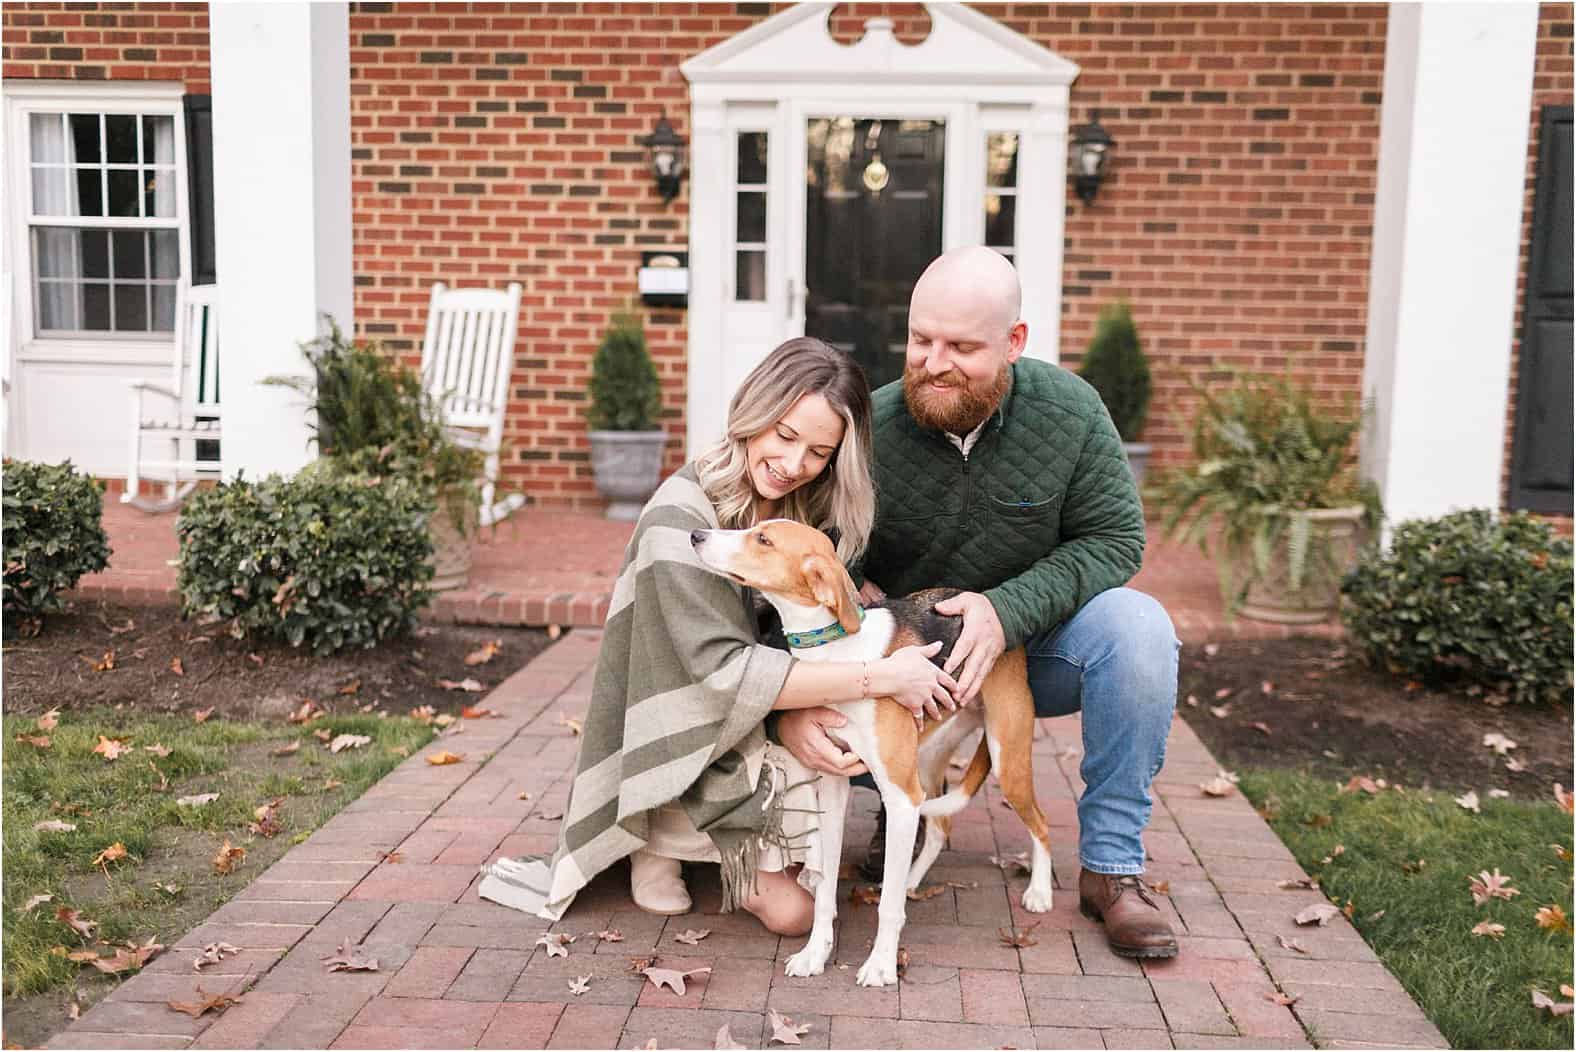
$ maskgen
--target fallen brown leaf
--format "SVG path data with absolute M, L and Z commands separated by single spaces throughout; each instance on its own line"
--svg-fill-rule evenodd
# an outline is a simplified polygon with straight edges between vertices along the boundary
M 36 719 L 35 726 L 37 730 L 47 732 L 52 731 L 58 726 L 60 711 L 58 708 L 53 708 Z
M 600 942 L 618 942 L 623 941 L 624 937 L 621 931 L 617 929 L 610 929 L 599 931 L 595 933 Z
M 852 907 L 856 908 L 862 905 L 878 905 L 880 898 L 880 888 L 866 885 L 854 885 L 851 890 L 850 897 Z
M 272 750 L 271 755 L 277 757 L 281 757 L 291 755 L 297 753 L 301 746 L 300 740 L 295 740 L 288 744 Z
M 923 885 L 917 888 L 907 891 L 907 899 L 915 901 L 926 901 L 942 894 L 949 889 L 946 884 L 938 884 L 934 885 Z
M 1485 936 L 1497 939 L 1502 938 L 1505 932 L 1505 925 L 1484 920 L 1478 923 L 1471 930 L 1470 934 L 1477 936 Z
M 1031 934 L 1039 925 L 1041 921 L 1034 921 L 1024 926 L 1021 930 L 1013 931 L 1005 927 L 998 928 L 999 939 L 1007 946 L 1020 948 L 1035 946 L 1039 941 Z
M 44 735 L 31 736 L 18 734 L 15 739 L 18 743 L 27 744 L 41 750 L 46 750 L 52 747 L 51 737 Z
M 62 906 L 56 909 L 56 920 L 69 926 L 85 939 L 92 938 L 98 925 L 96 921 L 90 921 L 80 915 L 79 911 Z
M 123 843 L 116 842 L 102 850 L 93 857 L 90 864 L 100 867 L 108 877 L 108 862 L 123 860 L 127 855 L 127 850 Z
M 689 977 L 697 975 L 708 975 L 713 969 L 709 966 L 685 971 L 648 967 L 641 970 L 653 984 L 659 988 L 666 986 L 678 995 L 683 996 L 687 993 L 686 981 Z
M 308 699 L 302 702 L 300 706 L 287 717 L 288 722 L 305 724 L 323 713 L 318 706 L 315 701 Z
M 768 1021 L 772 1028 L 772 1033 L 769 1040 L 785 1044 L 797 1045 L 802 1044 L 800 1037 L 812 1028 L 808 1024 L 796 1026 L 789 1017 L 783 1016 L 773 1009 L 768 1011 Z
M 423 705 L 418 707 L 411 709 L 409 714 L 412 719 L 424 724 L 431 724 L 436 714 L 434 707 L 430 705 Z
M 1508 900 L 1514 896 L 1520 894 L 1519 890 L 1509 887 L 1509 882 L 1515 878 L 1507 875 L 1502 875 L 1496 867 L 1492 874 L 1487 871 L 1482 871 L 1475 877 L 1469 877 L 1470 890 L 1475 904 L 1480 906 L 1493 897 Z
M 692 946 L 697 946 L 701 940 L 712 934 L 709 929 L 696 930 L 692 929 L 686 929 L 685 931 L 674 936 L 676 942 Z
M 1342 913 L 1339 908 L 1330 903 L 1317 903 L 1306 907 L 1295 915 L 1294 920 L 1299 925 L 1316 924 L 1321 927 L 1326 926 L 1333 917 Z
M 1572 933 L 1572 922 L 1561 906 L 1556 904 L 1540 907 L 1535 914 L 1535 922 L 1539 928 L 1555 932 Z
M 593 975 L 587 974 L 588 975 L 578 976 L 569 983 L 568 987 L 571 993 L 578 996 L 588 992 L 590 988 L 589 983 Z
M 194 722 L 200 724 L 204 723 L 211 717 L 215 710 L 215 707 L 209 707 L 204 709 L 193 711 L 192 716 Z
M 560 713 L 558 723 L 568 728 L 572 736 L 580 736 L 583 732 L 583 725 L 580 720 L 571 718 L 564 713 Z
M 211 862 L 215 874 L 224 875 L 231 873 L 237 865 L 244 860 L 246 853 L 244 848 L 233 846 L 227 837 Z
M 567 945 L 576 941 L 576 937 L 566 932 L 547 932 L 539 936 L 534 945 L 545 947 L 549 959 L 556 956 L 568 957 Z
M 728 1024 L 723 1024 L 715 1036 L 713 1050 L 730 1050 L 747 1049 L 749 1046 L 738 1043 L 733 1039 Z
M 380 860 L 387 864 L 399 864 L 403 862 L 403 856 L 402 852 L 396 850 L 392 851 L 379 851 Z
M 242 950 L 226 942 L 214 942 L 206 945 L 201 954 L 193 959 L 193 967 L 197 972 L 208 965 L 222 962 L 225 957 L 239 954 Z
M 65 821 L 52 819 L 38 822 L 32 827 L 35 832 L 71 832 L 76 830 L 76 825 Z
M 99 742 L 91 752 L 102 755 L 107 762 L 114 761 L 131 747 L 123 740 L 111 739 L 99 734 Z
M 1271 736 L 1273 732 L 1271 728 L 1267 723 L 1260 721 L 1256 721 L 1248 724 L 1250 728 L 1260 732 L 1266 736 Z
M 463 707 L 460 714 L 463 719 L 500 718 L 502 714 L 490 708 L 482 707 Z
M 502 642 L 499 638 L 486 643 L 482 647 L 467 654 L 464 659 L 464 664 L 468 666 L 474 666 L 490 662 L 501 650 Z
M 326 743 L 332 741 L 334 737 L 333 733 L 328 728 L 317 728 L 312 732 L 314 737 L 321 741 Z
M 338 688 L 337 693 L 341 695 L 354 695 L 359 692 L 361 685 L 361 679 L 355 678 Z
M 1263 998 L 1275 1004 L 1288 1007 L 1295 1004 L 1300 998 L 1288 995 L 1279 991 L 1268 991 L 1263 993 Z
M 372 742 L 372 736 L 344 733 L 336 736 L 329 743 L 330 752 L 336 754 L 347 749 L 359 748 Z
M 464 754 L 456 754 L 446 750 L 435 753 L 428 754 L 425 759 L 428 764 L 436 766 L 448 765 L 463 762 L 465 758 Z
M 1284 935 L 1276 935 L 1279 944 L 1283 949 L 1287 949 L 1300 954 L 1307 954 L 1309 951 L 1293 940 L 1287 939 Z
M 1534 1007 L 1543 1009 L 1549 1012 L 1551 1016 L 1557 1017 L 1572 1014 L 1573 1002 L 1556 1002 L 1538 990 L 1533 990 L 1531 994 L 1531 1000 Z M 1562 992 L 1567 988 L 1562 987 Z
M 42 893 L 31 896 L 18 910 L 19 913 L 26 913 L 31 911 L 39 905 L 49 902 L 53 900 L 53 895 L 48 893 Z
M 113 956 L 108 958 L 96 958 L 89 963 L 101 972 L 108 974 L 116 974 L 133 968 L 140 969 L 154 956 L 164 949 L 164 945 L 157 943 L 156 937 L 151 937 L 143 944 L 129 944 L 124 948 L 118 948 Z
M 210 995 L 199 985 L 196 989 L 197 996 L 203 1000 L 192 1002 L 167 1001 L 168 1006 L 175 1011 L 182 1012 L 196 1018 L 211 1010 L 222 1013 L 230 1006 L 241 1002 L 243 996 L 224 993 Z
M 380 971 L 377 959 L 365 955 L 360 946 L 347 949 L 348 942 L 342 942 L 337 948 L 335 954 L 323 956 L 321 960 L 327 964 L 327 972 L 345 971 Z
M 219 793 L 213 792 L 181 797 L 176 799 L 177 806 L 184 807 L 197 807 L 205 805 L 219 798 Z
M 166 758 L 172 753 L 172 749 L 161 744 L 157 743 L 152 745 L 144 746 L 143 750 L 147 752 L 152 753 L 160 758 Z
M 485 688 L 480 682 L 473 678 L 468 678 L 458 681 L 440 678 L 436 681 L 438 686 L 447 690 L 477 693 L 482 692 Z

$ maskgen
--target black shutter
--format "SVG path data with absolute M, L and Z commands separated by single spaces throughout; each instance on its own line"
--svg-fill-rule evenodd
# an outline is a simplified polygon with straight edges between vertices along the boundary
M 213 186 L 213 164 L 211 95 L 185 95 L 184 99 L 189 191 L 189 211 L 192 266 L 191 284 L 198 285 L 216 283 Z
M 1527 268 L 1509 488 L 1509 509 L 1569 515 L 1573 508 L 1573 276 L 1572 106 L 1565 105 L 1542 107 L 1534 210 Z

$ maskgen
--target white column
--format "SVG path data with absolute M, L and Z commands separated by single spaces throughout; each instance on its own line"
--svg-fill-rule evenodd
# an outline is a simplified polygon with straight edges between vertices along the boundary
M 1532 88 L 1537 11 L 1535 3 L 1430 4 L 1390 4 L 1363 389 L 1375 408 L 1363 442 L 1363 471 L 1379 483 L 1387 517 L 1393 522 L 1482 506 L 1498 509 Z
M 330 314 L 347 334 L 353 330 L 350 157 L 348 4 L 341 2 L 227 2 L 209 4 L 212 73 L 216 244 L 224 373 L 223 469 L 226 480 L 243 471 L 252 480 L 271 472 L 293 473 L 316 456 L 302 397 L 287 389 L 261 385 L 263 377 L 307 372 L 298 344 L 319 334 L 321 314 Z

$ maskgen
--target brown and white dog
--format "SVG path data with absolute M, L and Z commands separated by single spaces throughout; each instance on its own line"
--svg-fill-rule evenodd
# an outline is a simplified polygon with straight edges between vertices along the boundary
M 967 805 L 991 769 L 996 770 L 1005 797 L 1032 835 L 1032 875 L 1022 900 L 1026 910 L 1043 913 L 1052 907 L 1052 880 L 1048 824 L 1034 796 L 1031 756 L 1034 714 L 1022 648 L 1003 653 L 982 684 L 981 701 L 918 725 L 909 711 L 891 698 L 869 698 L 835 705 L 849 721 L 833 735 L 868 766 L 887 810 L 885 866 L 874 949 L 856 976 L 860 986 L 881 986 L 897 982 L 897 954 L 908 890 L 916 889 L 946 842 L 951 817 Z M 852 581 L 825 533 L 800 523 L 779 518 L 742 531 L 696 530 L 690 536 L 698 558 L 710 570 L 758 590 L 778 611 L 789 639 L 835 634 L 832 642 L 793 648 L 795 658 L 808 661 L 874 661 L 903 647 L 944 640 L 944 650 L 932 660 L 942 663 L 961 629 L 961 618 L 937 616 L 932 606 L 958 591 L 934 589 L 884 601 L 861 612 Z M 787 960 L 785 971 L 790 977 L 821 974 L 833 948 L 837 881 L 849 787 L 848 779 L 824 774 L 819 784 L 821 858 L 825 875 L 816 890 L 814 923 L 806 946 Z M 950 757 L 963 739 L 983 725 L 984 736 L 960 785 L 944 794 L 944 778 Z M 920 817 L 926 820 L 925 848 L 916 859 L 912 854 Z

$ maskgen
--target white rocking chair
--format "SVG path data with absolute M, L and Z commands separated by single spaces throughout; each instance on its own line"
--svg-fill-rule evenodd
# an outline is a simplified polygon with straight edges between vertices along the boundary
M 438 400 L 450 438 L 464 447 L 481 450 L 486 456 L 479 522 L 484 527 L 499 523 L 525 504 L 525 495 L 516 493 L 495 501 L 500 456 L 522 287 L 511 282 L 504 291 L 488 289 L 451 289 L 441 282 L 433 286 L 422 353 L 421 372 L 423 387 Z
M 132 423 L 128 477 L 121 501 L 153 514 L 178 508 L 203 478 L 220 478 L 221 465 L 208 443 L 217 443 L 221 438 L 220 375 L 217 294 L 216 285 L 188 286 L 182 284 L 177 292 L 175 337 L 169 385 L 148 381 L 132 382 Z M 140 493 L 144 481 L 164 482 L 166 491 L 162 500 Z M 144 453 L 144 443 L 167 443 L 167 459 L 157 459 Z M 158 396 L 151 410 L 146 395 Z

